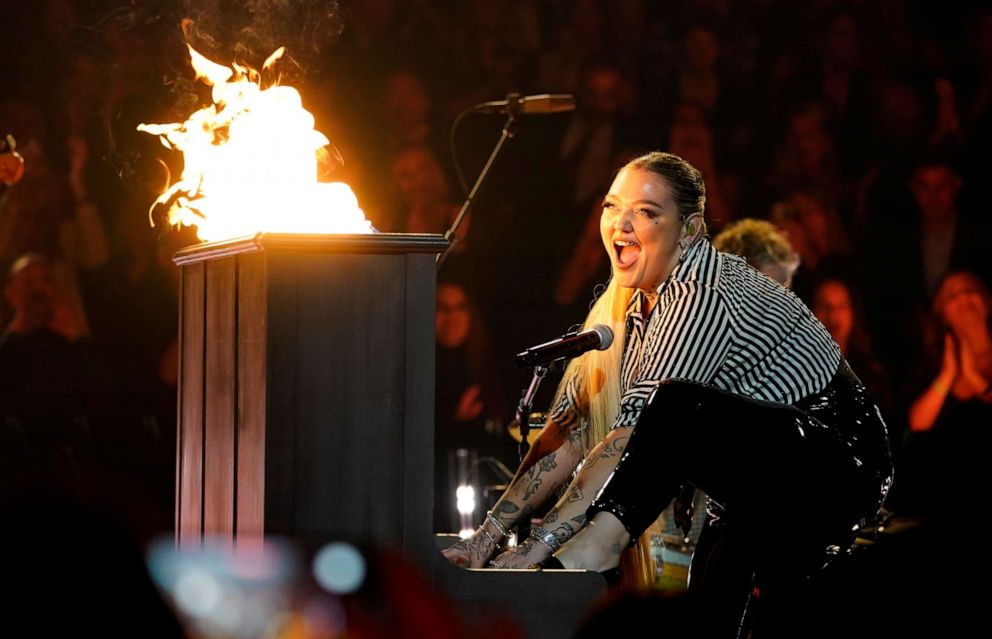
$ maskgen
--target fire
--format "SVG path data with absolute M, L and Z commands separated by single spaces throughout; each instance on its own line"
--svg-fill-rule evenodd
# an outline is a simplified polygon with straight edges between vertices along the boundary
M 197 79 L 212 87 L 213 104 L 194 112 L 184 123 L 140 124 L 138 130 L 159 136 L 164 146 L 183 152 L 184 168 L 180 179 L 159 196 L 154 205 L 171 204 L 168 223 L 196 226 L 200 240 L 213 241 L 265 232 L 304 233 L 368 233 L 373 231 L 350 187 L 343 183 L 319 183 L 317 161 L 329 140 L 314 128 L 314 118 L 302 105 L 300 94 L 293 88 L 274 84 L 263 89 L 260 72 L 235 64 L 229 68 L 210 61 L 188 46 Z M 281 47 L 266 60 L 262 70 L 268 72 L 285 51 Z

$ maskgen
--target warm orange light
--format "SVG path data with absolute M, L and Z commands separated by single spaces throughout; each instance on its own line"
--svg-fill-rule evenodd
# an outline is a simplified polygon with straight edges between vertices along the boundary
M 156 205 L 170 202 L 169 223 L 196 226 L 201 240 L 214 241 L 264 232 L 307 233 L 367 233 L 373 231 L 349 186 L 343 183 L 322 183 L 317 181 L 317 158 L 329 140 L 314 128 L 314 117 L 303 107 L 299 93 L 291 87 L 274 85 L 262 89 L 259 72 L 235 64 L 231 69 L 210 61 L 188 46 L 197 78 L 212 86 L 213 104 L 194 112 L 185 123 L 139 125 L 138 130 L 159 136 L 164 146 L 184 153 L 184 168 L 181 177 L 156 200 Z M 268 71 L 285 51 L 282 47 L 263 64 L 263 71 Z

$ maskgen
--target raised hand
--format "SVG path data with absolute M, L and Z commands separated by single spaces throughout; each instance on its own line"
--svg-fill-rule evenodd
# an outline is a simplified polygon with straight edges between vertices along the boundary
M 465 390 L 461 397 L 454 416 L 455 422 L 466 422 L 474 420 L 482 413 L 484 406 L 482 402 L 479 398 L 481 393 L 481 388 L 478 384 L 474 384 Z
M 12 135 L 7 135 L 5 139 L 0 139 L 0 182 L 8 186 L 17 182 L 23 177 L 24 171 L 24 160 L 22 156 L 16 152 L 16 143 Z
M 960 349 L 959 356 L 959 367 L 962 378 L 966 381 L 976 395 L 982 396 L 988 392 L 990 386 L 989 371 L 990 367 L 986 357 L 985 366 L 982 366 L 982 357 L 976 356 L 970 348 L 964 346 Z
M 938 378 L 949 386 L 957 376 L 959 369 L 958 350 L 955 338 L 950 332 L 944 335 L 944 345 L 941 370 Z

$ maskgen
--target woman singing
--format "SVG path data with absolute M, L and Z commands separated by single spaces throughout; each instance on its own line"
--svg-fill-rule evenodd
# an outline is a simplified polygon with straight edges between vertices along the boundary
M 752 593 L 760 587 L 762 604 L 787 600 L 793 585 L 823 565 L 829 545 L 847 546 L 856 525 L 875 514 L 890 482 L 891 469 L 885 424 L 827 331 L 799 299 L 737 257 L 717 251 L 705 238 L 705 189 L 701 173 L 677 156 L 656 151 L 631 161 L 620 170 L 602 204 L 601 235 L 612 264 L 613 279 L 590 313 L 585 325 L 610 324 L 618 338 L 608 351 L 587 353 L 569 364 L 548 422 L 505 493 L 475 534 L 445 552 L 450 561 L 469 567 L 521 568 L 536 564 L 607 571 L 617 567 L 622 549 L 639 537 L 688 481 L 710 496 L 710 516 L 693 558 L 689 586 L 714 605 L 713 630 L 733 637 Z M 491 559 L 512 527 L 530 517 L 530 512 L 571 478 L 561 498 L 522 544 Z M 584 455 L 583 439 L 599 442 Z

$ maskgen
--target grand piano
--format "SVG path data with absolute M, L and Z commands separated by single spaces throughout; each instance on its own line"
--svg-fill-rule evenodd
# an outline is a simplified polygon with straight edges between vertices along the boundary
M 435 258 L 447 245 L 440 235 L 292 235 L 264 233 L 242 239 L 197 245 L 180 251 L 174 258 L 181 270 L 180 374 L 175 531 L 179 548 L 197 546 L 206 536 L 230 539 L 234 543 L 276 534 L 309 543 L 344 540 L 398 550 L 468 617 L 494 610 L 511 610 L 527 637 L 567 638 L 606 586 L 600 574 L 582 571 L 525 571 L 463 570 L 443 560 L 433 529 Z

